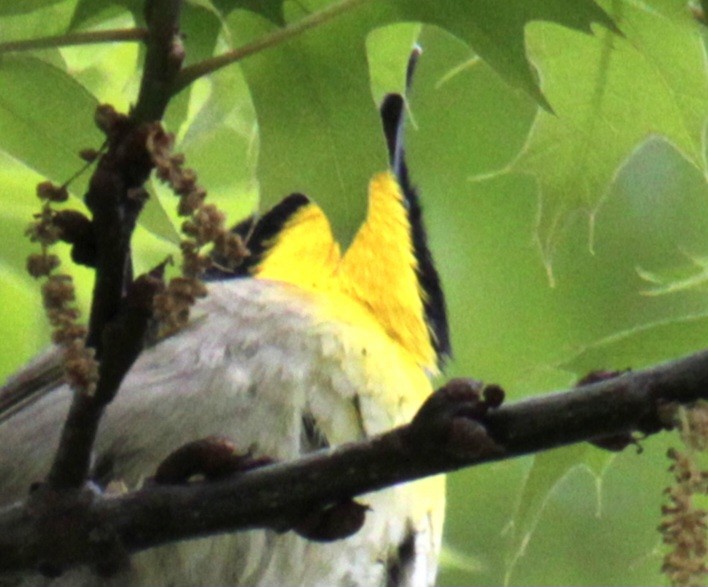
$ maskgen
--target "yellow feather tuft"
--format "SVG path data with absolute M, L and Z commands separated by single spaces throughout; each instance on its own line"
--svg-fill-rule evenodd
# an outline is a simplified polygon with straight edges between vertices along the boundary
M 331 277 L 340 261 L 340 247 L 334 240 L 330 224 L 326 216 L 317 205 L 310 203 L 295 211 L 287 220 L 272 242 L 267 244 L 267 250 L 263 259 L 254 270 L 254 275 L 259 278 L 287 282 L 307 290 L 317 290 L 330 288 Z
M 422 291 L 417 277 L 418 263 L 414 253 L 410 224 L 403 194 L 397 181 L 390 172 L 375 175 L 370 184 L 367 216 L 339 266 L 337 275 L 341 289 L 369 309 L 390 336 L 412 354 L 418 364 L 428 369 L 434 369 L 436 359 L 425 318 Z
M 390 172 L 376 174 L 370 183 L 367 217 L 344 256 L 340 255 L 340 247 L 334 240 L 329 222 L 320 208 L 311 203 L 296 210 L 267 247 L 262 259 L 254 271 L 255 277 L 287 282 L 312 292 L 325 295 L 327 310 L 354 320 L 357 315 L 366 323 L 369 316 L 422 367 L 436 373 L 436 357 L 425 318 L 422 290 L 417 277 L 418 265 L 414 250 L 405 199 L 398 183 Z

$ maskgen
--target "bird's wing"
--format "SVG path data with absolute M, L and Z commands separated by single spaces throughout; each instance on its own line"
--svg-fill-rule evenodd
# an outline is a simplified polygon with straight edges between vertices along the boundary
M 18 371 L 9 377 L 5 384 L 0 388 L 0 423 L 19 411 L 31 405 L 46 394 L 59 387 L 63 380 L 63 370 L 61 364 L 61 349 L 55 346 L 46 350 Z

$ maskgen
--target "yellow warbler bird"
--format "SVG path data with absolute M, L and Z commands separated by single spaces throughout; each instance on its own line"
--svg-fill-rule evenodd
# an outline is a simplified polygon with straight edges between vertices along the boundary
M 381 109 L 393 170 L 376 175 L 370 183 L 367 217 L 348 249 L 342 252 L 321 209 L 302 195 L 291 195 L 256 221 L 248 223 L 250 256 L 238 275 L 210 281 L 208 297 L 197 304 L 187 328 L 141 353 L 102 420 L 95 451 L 95 472 L 100 481 L 119 480 L 136 488 L 169 453 L 182 444 L 212 435 L 228 436 L 238 446 L 278 460 L 288 460 L 318 449 L 371 436 L 410 421 L 431 391 L 430 376 L 436 373 L 449 348 L 445 306 L 439 280 L 428 249 L 417 197 L 409 182 L 402 151 L 403 98 L 391 94 Z M 369 506 L 363 527 L 351 537 L 329 543 L 313 542 L 293 533 L 256 530 L 177 543 L 145 551 L 132 557 L 129 568 L 102 582 L 106 585 L 292 585 L 424 586 L 435 583 L 444 512 L 444 478 L 435 477 L 362 496 L 359 500 Z M 70 400 L 70 388 L 36 379 L 31 398 L 0 415 L 0 502 L 8 504 L 25 496 L 30 484 L 46 474 Z M 100 581 L 86 569 L 72 569 L 53 581 L 52 585 L 95 585 Z M 49 580 L 37 574 L 4 579 L 7 584 L 46 584 Z M 26 374 L 9 382 L 7 390 L 27 381 Z

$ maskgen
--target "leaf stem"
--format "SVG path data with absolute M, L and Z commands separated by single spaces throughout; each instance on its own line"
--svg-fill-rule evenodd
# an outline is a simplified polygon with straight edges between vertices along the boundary
M 207 59 L 184 68 L 177 77 L 173 91 L 174 95 L 198 79 L 254 54 L 288 41 L 311 29 L 324 24 L 344 13 L 368 2 L 370 0 L 340 0 L 329 5 L 322 10 L 311 14 L 296 22 L 274 31 L 254 41 L 220 55 Z
M 27 51 L 40 49 L 79 45 L 126 41 L 143 41 L 147 36 L 147 28 L 132 28 L 130 29 L 119 29 L 77 32 L 37 38 L 0 43 L 0 53 Z

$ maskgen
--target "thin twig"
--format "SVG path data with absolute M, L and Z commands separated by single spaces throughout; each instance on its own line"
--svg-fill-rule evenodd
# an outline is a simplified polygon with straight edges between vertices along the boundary
M 263 36 L 257 40 L 213 58 L 207 59 L 184 68 L 177 77 L 173 90 L 174 95 L 198 79 L 254 54 L 286 42 L 313 28 L 322 25 L 343 14 L 369 1 L 370 0 L 341 0 L 327 6 L 322 10 L 311 14 L 294 23 L 288 25 Z
M 75 32 L 24 40 L 12 41 L 0 43 L 0 54 L 5 53 L 27 51 L 50 48 L 55 48 L 91 44 L 132 41 L 142 41 L 147 38 L 148 32 L 146 28 L 132 28 L 130 29 L 122 29 Z
M 370 439 L 314 453 L 291 462 L 265 466 L 223 481 L 171 486 L 152 485 L 119 497 L 94 499 L 85 505 L 84 525 L 72 523 L 71 527 L 85 528 L 86 537 L 75 537 L 76 549 L 58 549 L 63 567 L 100 562 L 87 534 L 107 527 L 129 554 L 178 540 L 255 528 L 287 529 L 298 523 L 302 514 L 315 508 L 400 483 L 493 461 L 498 461 L 574 443 L 637 433 L 651 434 L 666 428 L 666 406 L 673 402 L 687 405 L 708 397 L 708 350 L 676 361 L 563 392 L 547 394 L 499 407 L 470 420 L 461 415 L 442 421 L 427 403 L 410 424 Z M 33 519 L 20 504 L 0 512 L 0 572 L 35 569 L 49 547 L 44 529 L 53 519 Z M 486 431 L 487 444 L 458 443 L 461 418 Z M 64 536 L 55 536 L 54 542 L 66 540 Z

